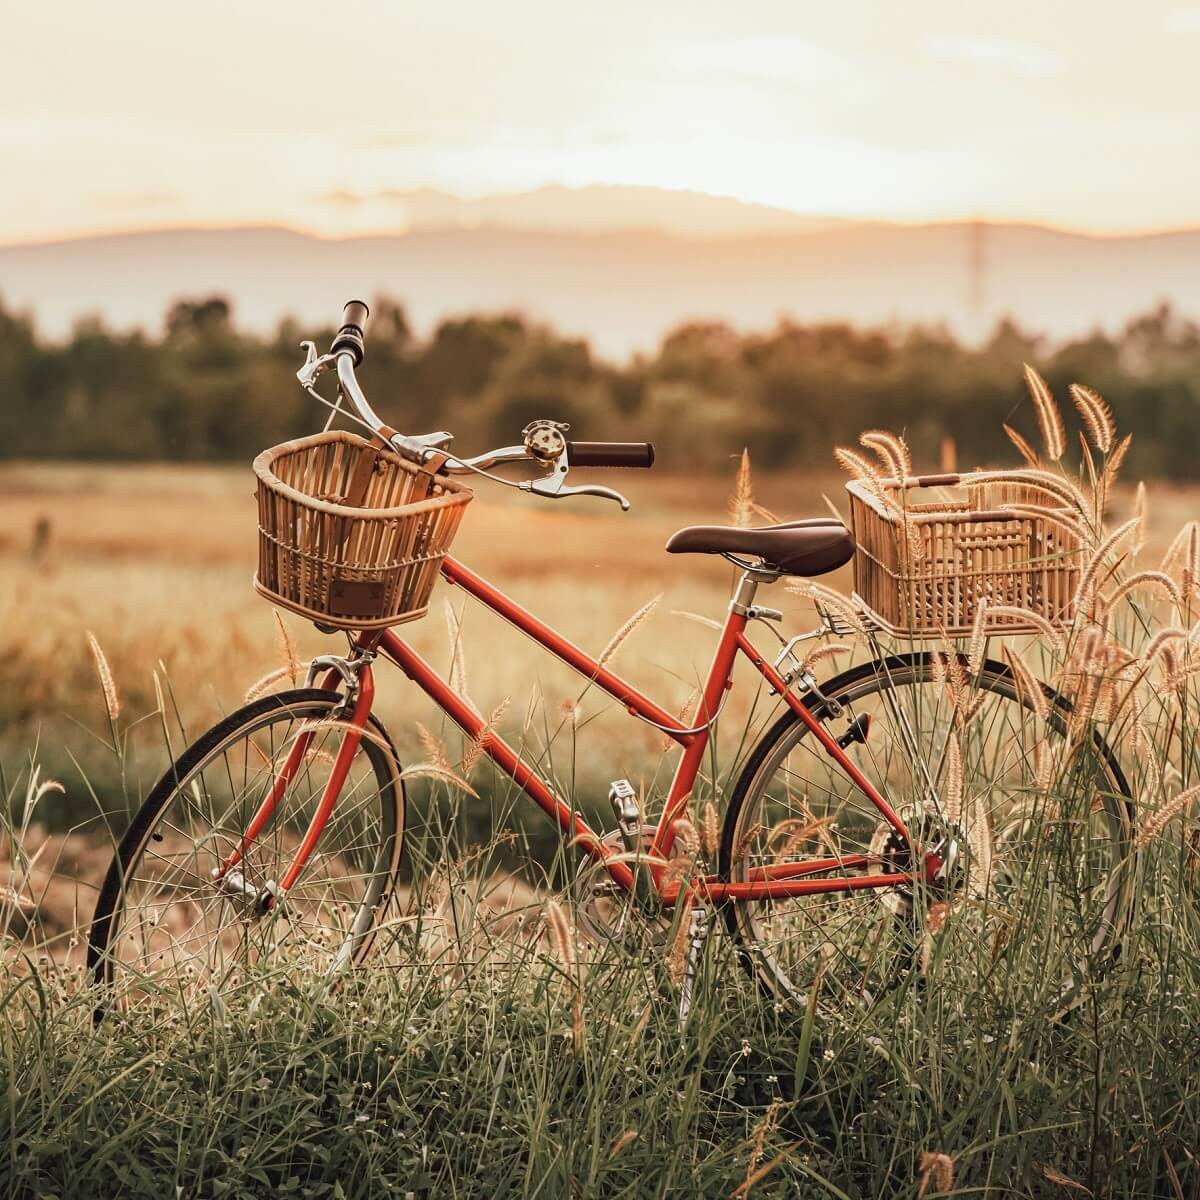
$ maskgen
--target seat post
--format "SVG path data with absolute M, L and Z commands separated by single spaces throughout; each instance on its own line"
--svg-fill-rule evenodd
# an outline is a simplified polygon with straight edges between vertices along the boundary
M 771 583 L 778 579 L 780 572 L 763 566 L 763 567 L 744 569 L 729 605 L 729 611 L 742 616 L 749 616 L 760 583 Z

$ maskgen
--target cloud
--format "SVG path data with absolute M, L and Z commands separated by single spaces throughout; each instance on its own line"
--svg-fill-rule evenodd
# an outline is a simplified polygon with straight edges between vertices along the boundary
M 179 193 L 172 191 L 144 191 L 140 192 L 119 193 L 94 196 L 94 203 L 107 209 L 130 210 L 172 210 L 182 208 L 184 203 L 183 197 Z
M 365 201 L 365 196 L 343 189 L 334 189 L 316 198 L 320 204 L 339 209 L 352 209 L 361 206 Z
M 1060 73 L 1065 67 L 1064 60 L 1055 52 L 1043 46 L 1011 39 L 952 35 L 924 35 L 918 43 L 920 52 L 931 58 L 974 65 L 996 67 L 1027 76 L 1048 76 Z
M 667 64 L 678 70 L 706 75 L 717 74 L 745 78 L 767 79 L 786 82 L 822 82 L 835 79 L 849 72 L 850 64 L 842 54 L 806 39 L 791 35 L 736 38 L 727 42 L 686 44 L 671 48 L 666 54 Z
M 1166 24 L 1168 31 L 1193 33 L 1200 32 L 1200 5 L 1173 9 L 1167 16 Z

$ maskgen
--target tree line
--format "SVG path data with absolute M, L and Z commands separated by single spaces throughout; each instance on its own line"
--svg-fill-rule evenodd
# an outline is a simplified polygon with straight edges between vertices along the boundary
M 653 440 L 664 466 L 677 470 L 720 468 L 745 446 L 760 467 L 828 465 L 832 448 L 875 426 L 905 433 L 918 462 L 936 466 L 943 438 L 954 438 L 961 468 L 1013 458 L 1000 427 L 1005 421 L 1032 438 L 1035 423 L 1022 386 L 1022 362 L 1032 362 L 1062 398 L 1069 382 L 1086 382 L 1109 400 L 1121 430 L 1135 432 L 1130 471 L 1181 480 L 1200 478 L 1200 327 L 1164 306 L 1133 320 L 1115 336 L 1100 332 L 1057 346 L 1005 319 L 981 345 L 964 345 L 942 327 L 859 328 L 843 323 L 780 323 L 768 332 L 740 333 L 719 322 L 685 322 L 665 337 L 655 353 L 617 364 L 596 357 L 587 343 L 513 313 L 445 318 L 426 339 L 415 336 L 400 305 L 380 299 L 374 305 L 361 381 L 381 416 L 407 433 L 449 428 L 461 452 L 512 442 L 530 419 L 547 416 L 571 422 L 573 437 L 600 440 Z M 268 338 L 239 329 L 227 300 L 211 297 L 174 303 L 159 333 L 113 331 L 96 318 L 81 321 L 64 341 L 43 340 L 31 319 L 0 307 L 0 455 L 11 458 L 243 461 L 268 445 L 315 431 L 326 416 L 294 381 L 303 336 L 327 347 L 334 329 L 305 329 L 285 318 Z

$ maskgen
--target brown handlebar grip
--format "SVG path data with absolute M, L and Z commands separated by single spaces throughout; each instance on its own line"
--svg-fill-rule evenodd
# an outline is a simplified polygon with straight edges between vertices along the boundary
M 567 460 L 570 465 L 585 467 L 650 468 L 654 461 L 654 448 L 651 443 L 643 442 L 624 443 L 620 442 L 593 442 L 567 441 Z
M 352 300 L 343 307 L 343 322 L 331 346 L 331 353 L 336 354 L 342 351 L 349 351 L 354 358 L 355 366 L 360 365 L 365 357 L 365 327 L 369 313 L 369 307 L 362 301 Z

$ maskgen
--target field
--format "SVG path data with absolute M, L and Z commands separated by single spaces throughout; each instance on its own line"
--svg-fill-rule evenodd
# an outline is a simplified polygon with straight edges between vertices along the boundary
M 1187 807 L 1142 858 L 1135 919 L 1116 969 L 1088 978 L 1079 1003 L 1062 1016 L 1046 983 L 1054 968 L 1028 947 L 977 943 L 970 921 L 947 931 L 922 971 L 874 1003 L 832 1005 L 814 988 L 810 1007 L 795 1014 L 759 997 L 717 938 L 708 945 L 699 1000 L 681 1030 L 672 972 L 659 955 L 584 954 L 540 936 L 542 907 L 565 880 L 562 850 L 484 770 L 471 779 L 480 798 L 433 790 L 416 805 L 422 827 L 414 857 L 451 860 L 432 885 L 406 876 L 406 916 L 379 965 L 332 996 L 301 976 L 243 1006 L 196 1002 L 91 1032 L 90 1006 L 78 988 L 79 937 L 116 831 L 176 750 L 240 701 L 265 673 L 341 644 L 271 607 L 253 594 L 254 514 L 248 470 L 202 467 L 15 466 L 0 468 L 0 603 L 5 686 L 0 702 L 0 762 L 11 821 L 0 870 L 15 882 L 0 910 L 10 961 L 0 1042 L 7 1101 L 0 1109 L 0 1182 L 10 1195 L 472 1195 L 1200 1196 L 1200 1086 L 1193 1068 L 1200 1017 L 1200 922 Z M 547 503 L 487 488 L 472 507 L 454 552 L 593 653 L 645 604 L 662 597 L 615 652 L 611 666 L 672 710 L 686 710 L 716 635 L 694 616 L 721 618 L 733 575 L 720 560 L 667 557 L 661 545 L 682 524 L 727 520 L 729 479 L 658 479 L 626 471 L 613 480 L 635 503 L 628 515 L 598 500 Z M 470 698 L 510 736 L 525 731 L 580 809 L 601 814 L 608 780 L 628 776 L 654 804 L 670 775 L 661 737 L 444 585 L 427 619 L 407 631 L 430 660 L 447 671 L 458 639 Z M 379 711 L 407 764 L 429 757 L 418 722 L 457 760 L 462 740 L 400 676 L 381 667 Z M 749 677 L 739 677 L 723 719 L 720 752 L 707 777 L 717 799 L 773 708 Z M 824 513 L 823 493 L 841 504 L 840 478 L 756 479 L 756 501 L 785 519 Z M 1195 491 L 1153 488 L 1144 556 L 1152 565 L 1200 499 Z M 1175 792 L 1194 780 L 1194 680 L 1161 750 Z M 779 586 L 765 596 L 794 634 L 811 624 L 811 602 Z M 118 698 L 107 713 L 89 632 L 111 670 Z M 23 812 L 33 771 L 62 785 Z M 447 891 L 434 920 L 421 920 L 426 885 Z M 542 867 L 521 876 L 516 848 L 530 848 Z M 1118 522 L 1134 505 L 1126 490 L 1113 502 Z

